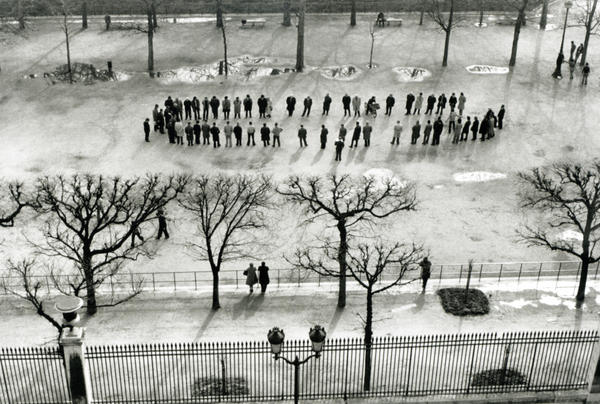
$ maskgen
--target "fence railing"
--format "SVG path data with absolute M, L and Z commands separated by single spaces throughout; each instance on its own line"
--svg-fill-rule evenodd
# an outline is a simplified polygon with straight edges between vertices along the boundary
M 71 402 L 66 379 L 62 356 L 58 348 L 48 348 L 35 347 L 31 348 L 0 348 L 0 403 L 13 404 L 25 403 L 30 404 L 62 404 Z
M 364 391 L 365 363 L 366 352 L 362 339 L 329 339 L 320 358 L 313 359 L 300 368 L 300 399 L 312 399 L 387 396 L 463 395 L 487 393 L 577 390 L 587 388 L 593 348 L 599 339 L 596 331 L 548 332 L 427 336 L 375 338 L 372 343 L 370 390 Z M 201 343 L 87 347 L 86 358 L 89 365 L 94 403 L 179 403 L 229 401 L 283 400 L 293 398 L 293 367 L 273 359 L 268 342 L 246 343 Z M 291 341 L 284 344 L 283 355 L 292 358 L 297 354 L 301 359 L 311 353 L 310 343 L 306 341 Z
M 494 263 L 474 263 L 470 283 L 474 285 L 493 280 L 501 281 L 506 278 L 515 281 L 527 280 L 574 281 L 579 277 L 581 266 L 580 261 L 548 261 L 544 262 Z M 196 290 L 212 286 L 212 271 L 178 271 L 180 272 L 120 273 L 112 276 L 96 290 L 100 293 L 119 293 L 129 290 L 140 283 L 144 291 L 161 291 Z M 326 282 L 336 282 L 334 278 L 325 277 L 313 272 L 296 270 L 291 268 L 272 268 L 270 271 L 271 287 L 278 287 L 285 284 L 320 286 Z M 458 286 L 466 283 L 469 264 L 442 264 L 433 266 L 429 284 L 451 280 Z M 226 270 L 219 273 L 219 285 L 241 287 L 245 286 L 245 277 L 242 270 Z M 51 294 L 54 290 L 54 280 L 49 276 L 34 276 L 32 280 L 40 283 L 41 288 Z M 21 278 L 17 277 L 0 277 L 0 283 L 17 289 Z M 598 280 L 600 261 L 589 268 L 588 279 Z M 57 276 L 56 280 L 62 288 L 68 289 L 69 277 Z M 418 270 L 406 276 L 419 277 Z M 394 274 L 391 270 L 388 275 L 391 279 Z M 6 292 L 0 287 L 0 295 Z

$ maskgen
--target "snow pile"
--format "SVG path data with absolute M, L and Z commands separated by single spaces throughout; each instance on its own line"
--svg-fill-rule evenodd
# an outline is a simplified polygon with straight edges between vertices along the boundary
M 559 298 L 554 296 L 548 295 L 543 295 L 539 298 L 539 302 L 542 304 L 552 306 L 558 306 L 562 304 L 562 299 Z
M 294 72 L 296 70 L 288 66 L 293 63 L 284 59 L 243 55 L 228 60 L 228 75 L 245 80 L 277 75 Z M 158 76 L 163 83 L 189 83 L 191 84 L 211 81 L 225 76 L 219 76 L 219 62 L 191 67 L 182 67 L 177 69 L 160 72 Z
M 569 241 L 583 241 L 583 236 L 580 232 L 572 230 L 567 230 L 557 235 L 558 240 Z
M 476 74 L 506 74 L 510 71 L 508 67 L 495 66 L 487 65 L 471 65 L 466 67 L 466 69 L 469 73 Z
M 421 82 L 430 77 L 432 73 L 428 70 L 423 68 L 417 67 L 396 67 L 392 69 L 398 76 L 398 80 L 402 82 Z
M 509 306 L 518 309 L 522 309 L 522 308 L 527 306 L 538 307 L 538 305 L 530 301 L 525 300 L 521 298 L 521 299 L 516 300 L 512 301 L 500 301 L 499 303 L 502 305 Z
M 469 172 L 457 173 L 453 174 L 454 181 L 461 182 L 484 182 L 496 180 L 503 179 L 507 177 L 507 175 L 502 173 L 496 173 L 480 171 L 475 172 Z
M 117 80 L 119 76 L 115 73 L 111 74 L 106 70 L 101 70 L 97 69 L 91 64 L 75 62 L 71 64 L 71 74 L 73 82 L 82 82 L 86 84 L 92 84 L 97 81 L 104 81 Z M 66 64 L 58 66 L 54 72 L 44 73 L 44 77 L 50 79 L 54 85 L 55 81 L 69 82 L 70 78 L 68 67 Z M 35 74 L 28 77 L 34 78 L 38 76 Z
M 323 67 L 319 69 L 321 75 L 326 78 L 331 79 L 345 81 L 353 80 L 361 74 L 362 70 L 357 67 L 353 65 L 342 65 L 340 66 L 333 66 Z
M 363 175 L 367 178 L 372 178 L 376 187 L 382 189 L 386 188 L 388 183 L 397 186 L 402 187 L 406 186 L 406 183 L 397 178 L 391 170 L 383 168 L 374 168 L 366 171 Z

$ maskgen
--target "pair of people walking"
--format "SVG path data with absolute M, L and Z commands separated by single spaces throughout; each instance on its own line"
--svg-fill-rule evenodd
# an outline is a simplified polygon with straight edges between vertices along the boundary
M 246 285 L 249 286 L 249 292 L 251 295 L 254 291 L 254 285 L 260 284 L 261 290 L 261 294 L 264 294 L 266 292 L 267 286 L 270 282 L 269 274 L 268 273 L 269 269 L 265 262 L 261 262 L 261 264 L 257 269 L 252 262 L 249 266 L 243 273 L 246 277 Z

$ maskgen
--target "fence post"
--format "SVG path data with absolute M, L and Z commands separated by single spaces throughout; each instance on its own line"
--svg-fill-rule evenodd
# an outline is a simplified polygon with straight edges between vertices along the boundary
M 523 265 L 522 262 L 520 265 L 518 277 L 518 284 L 520 281 L 520 279 Z
M 482 271 L 483 267 L 483 263 L 481 264 L 480 265 L 480 269 L 479 278 L 479 282 L 481 282 Z
M 111 290 L 111 295 L 114 295 L 114 290 L 113 279 L 113 275 L 110 275 L 109 278 Z
M 300 271 L 298 270 L 297 286 L 298 287 L 300 287 L 300 280 L 301 274 L 300 276 Z
M 73 327 L 72 331 L 66 327 L 62 332 L 59 341 L 62 348 L 67 381 L 71 398 L 73 404 L 93 404 L 89 370 L 85 355 L 84 332 L 83 328 L 77 327 Z
M 319 272 L 318 274 L 318 286 L 320 287 L 321 280 L 321 276 Z
M 463 266 L 461 263 L 460 269 L 459 280 L 459 285 L 462 279 Z
M 540 262 L 539 270 L 538 271 L 537 281 L 538 283 L 540 278 L 543 262 Z
M 280 268 L 278 268 L 277 271 L 277 285 L 279 289 L 280 283 Z
M 236 283 L 236 290 L 239 286 L 238 271 L 238 270 L 235 271 Z
M 198 272 L 194 271 L 194 289 L 197 290 L 197 273 Z
M 503 264 L 501 264 L 499 274 L 498 282 L 500 282 L 501 276 L 502 276 Z
M 155 273 L 152 273 L 152 277 L 153 291 L 154 292 L 156 291 L 155 282 Z
M 562 266 L 562 262 L 559 262 L 559 266 L 557 276 L 556 282 L 557 281 L 558 283 L 559 279 Z
M 441 264 L 440 269 L 439 284 L 441 284 L 442 276 L 443 268 L 443 264 L 442 266 Z
M 176 291 L 176 274 L 177 273 L 173 272 L 173 279 L 174 287 L 174 291 Z

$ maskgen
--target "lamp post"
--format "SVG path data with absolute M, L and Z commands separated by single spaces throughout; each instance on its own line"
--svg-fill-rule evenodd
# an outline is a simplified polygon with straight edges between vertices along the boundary
M 72 334 L 75 325 L 79 322 L 80 318 L 77 312 L 83 305 L 83 301 L 80 297 L 72 296 L 60 295 L 55 300 L 55 309 L 59 312 L 63 314 L 63 329 L 67 327 Z
M 302 360 L 301 361 L 296 354 L 293 361 L 281 355 L 282 347 L 285 337 L 283 330 L 276 327 L 272 328 L 268 333 L 267 338 L 271 346 L 271 350 L 274 355 L 275 360 L 283 359 L 288 364 L 294 366 L 294 403 L 297 404 L 299 401 L 299 370 L 300 366 L 306 363 L 312 358 L 319 358 L 326 338 L 326 332 L 324 328 L 318 325 L 316 325 L 310 329 L 309 336 L 312 345 L 312 349 L 314 353 Z
M 552 75 L 555 78 L 562 78 L 562 74 L 561 69 L 562 63 L 564 60 L 564 52 L 563 54 L 565 37 L 566 32 L 569 10 L 573 4 L 573 0 L 565 0 L 564 5 L 566 10 L 562 36 L 560 49 L 559 54 L 557 58 L 556 66 L 555 70 Z

